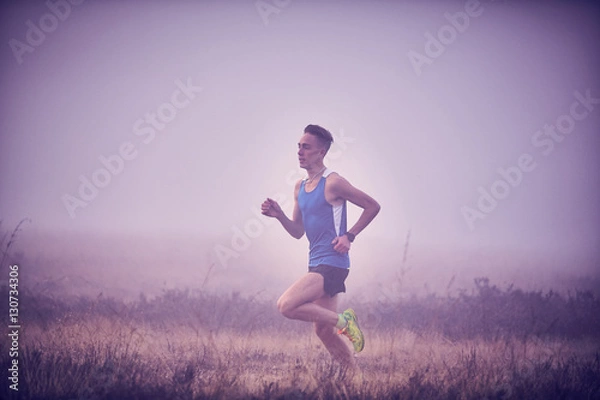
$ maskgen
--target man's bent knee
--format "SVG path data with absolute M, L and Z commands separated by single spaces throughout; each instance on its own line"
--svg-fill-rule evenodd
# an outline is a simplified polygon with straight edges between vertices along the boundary
M 294 308 L 292 304 L 282 296 L 278 299 L 277 304 L 278 311 L 285 317 L 288 318 L 292 318 L 293 310 Z

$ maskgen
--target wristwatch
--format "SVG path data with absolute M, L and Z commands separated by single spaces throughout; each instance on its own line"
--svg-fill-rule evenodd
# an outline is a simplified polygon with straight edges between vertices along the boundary
M 355 235 L 349 232 L 346 232 L 345 234 L 348 238 L 349 242 L 353 242 L 355 238 Z

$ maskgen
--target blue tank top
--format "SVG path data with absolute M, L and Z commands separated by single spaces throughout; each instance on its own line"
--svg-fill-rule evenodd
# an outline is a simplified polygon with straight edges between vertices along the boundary
M 340 253 L 335 251 L 331 243 L 335 237 L 342 235 L 347 231 L 346 201 L 338 206 L 333 206 L 326 201 L 324 191 L 326 178 L 332 171 L 327 169 L 318 183 L 316 188 L 310 192 L 306 192 L 305 187 L 305 180 L 302 181 L 298 197 L 298 203 L 302 216 L 304 227 L 309 243 L 309 266 L 313 267 L 321 264 L 325 264 L 342 268 L 350 268 L 349 256 L 348 253 Z

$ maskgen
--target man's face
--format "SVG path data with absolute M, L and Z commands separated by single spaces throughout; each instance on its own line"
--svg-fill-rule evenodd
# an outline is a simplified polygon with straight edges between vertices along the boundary
M 320 140 L 315 136 L 309 133 L 304 133 L 300 140 L 298 144 L 298 155 L 300 167 L 305 169 L 309 169 L 323 159 L 325 154 L 325 150 Z

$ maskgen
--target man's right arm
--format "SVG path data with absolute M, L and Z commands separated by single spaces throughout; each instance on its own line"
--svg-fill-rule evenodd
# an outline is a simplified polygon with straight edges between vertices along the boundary
M 301 180 L 296 183 L 294 194 L 294 207 L 292 217 L 292 219 L 289 219 L 275 200 L 268 198 L 262 203 L 261 210 L 262 214 L 267 216 L 276 218 L 282 225 L 287 232 L 294 238 L 299 239 L 304 235 L 304 229 L 301 212 L 298 203 L 298 195 L 301 184 Z

